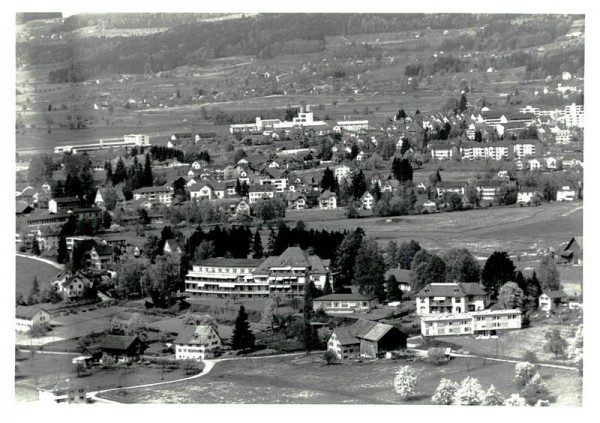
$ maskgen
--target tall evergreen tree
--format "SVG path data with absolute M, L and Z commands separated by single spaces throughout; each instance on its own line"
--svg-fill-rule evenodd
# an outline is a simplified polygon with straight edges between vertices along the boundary
M 467 109 L 468 103 L 467 98 L 465 93 L 462 93 L 459 106 L 459 110 L 461 113 L 465 111 Z
M 38 256 L 41 254 L 39 243 L 36 237 L 34 237 L 33 239 L 32 246 L 32 250 L 31 248 L 32 253 Z
M 328 295 L 332 293 L 333 292 L 332 289 L 331 283 L 329 279 L 330 278 L 327 278 L 323 288 L 323 295 Z
M 377 295 L 382 302 L 385 298 L 384 283 L 385 263 L 376 241 L 372 240 L 365 240 L 358 251 L 354 268 L 354 275 L 355 283 L 359 288 L 359 293 L 371 295 Z
M 258 228 L 255 232 L 252 245 L 252 258 L 256 259 L 263 258 L 264 255 L 262 241 L 261 236 L 258 230 Z
M 337 183 L 333 170 L 329 169 L 329 167 L 328 167 L 324 170 L 320 185 L 322 191 L 329 190 L 332 192 L 335 192 L 337 188 Z
M 106 176 L 105 179 L 105 185 L 112 184 L 113 182 L 113 175 L 112 166 L 109 160 L 106 160 L 104 166 Z
M 365 176 L 361 168 L 358 174 L 354 175 L 352 182 L 353 195 L 355 199 L 360 199 L 367 190 L 367 185 Z
M 483 268 L 481 275 L 482 282 L 487 288 L 491 290 L 494 296 L 497 294 L 501 286 L 505 283 L 514 280 L 515 276 L 515 268 L 514 264 L 506 252 L 501 252 L 495 251 L 487 260 Z
M 123 159 L 119 156 L 113 175 L 113 185 L 116 185 L 120 183 L 125 181 L 127 178 L 127 173 Z
M 397 280 L 394 275 L 390 275 L 387 281 L 387 298 L 389 302 L 396 301 L 400 301 L 402 298 L 402 292 L 400 288 Z
M 149 153 L 146 153 L 145 158 L 144 168 L 142 180 L 142 186 L 147 187 L 152 186 L 153 184 L 152 162 L 152 161 L 151 157 Z
M 64 264 L 67 260 L 68 262 L 68 254 L 66 242 L 66 238 L 62 235 L 59 239 L 57 251 L 57 262 L 60 264 Z
M 274 229 L 271 229 L 268 240 L 267 249 L 267 256 L 271 256 L 275 255 L 276 244 L 277 240 L 277 235 Z
M 33 280 L 32 285 L 28 299 L 28 304 L 30 305 L 39 303 L 40 299 L 40 288 L 39 283 L 36 276 L 35 275 Z
M 248 321 L 248 316 L 243 305 L 241 305 L 237 316 L 235 322 L 232 337 L 232 349 L 237 350 L 242 350 L 242 352 L 253 349 L 255 345 L 255 337 L 250 328 L 250 325 Z

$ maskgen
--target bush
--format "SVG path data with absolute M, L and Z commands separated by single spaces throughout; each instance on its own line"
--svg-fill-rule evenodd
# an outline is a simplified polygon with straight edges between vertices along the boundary
M 529 380 L 525 386 L 521 391 L 522 398 L 524 398 L 528 405 L 533 406 L 539 401 L 548 401 L 552 398 L 550 392 L 545 383 L 539 374 L 540 373 L 535 373 L 535 375 Z
M 529 350 L 527 350 L 524 354 L 522 359 L 523 359 L 524 362 L 532 363 L 536 363 L 539 361 L 536 354 L 533 352 Z
M 528 362 L 521 362 L 516 364 L 515 369 L 515 380 L 519 385 L 524 386 L 531 380 L 536 373 L 534 365 Z
M 431 348 L 428 350 L 427 361 L 430 363 L 439 366 L 443 364 L 447 364 L 448 360 L 446 356 L 445 352 L 443 348 Z
M 331 350 L 327 350 L 324 354 L 323 352 L 323 359 L 326 363 L 328 366 L 337 360 L 337 356 Z

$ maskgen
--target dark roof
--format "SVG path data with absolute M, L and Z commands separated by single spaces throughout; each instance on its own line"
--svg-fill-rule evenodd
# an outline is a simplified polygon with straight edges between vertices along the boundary
M 335 193 L 336 192 L 332 192 L 329 190 L 324 190 L 320 195 L 320 200 L 327 200 L 330 198 L 335 197 L 333 198 L 337 197 Z
M 336 327 L 333 331 L 341 345 L 348 345 L 359 344 L 360 340 L 354 336 L 349 327 Z
M 341 293 L 333 293 L 316 298 L 312 301 L 352 301 L 350 300 L 369 301 L 378 297 L 374 296 L 376 295 L 366 296 L 359 293 L 351 293 L 347 294 Z
M 463 187 L 468 184 L 467 183 L 466 181 L 441 181 L 437 183 L 436 187 L 441 188 L 448 188 Z
M 403 283 L 410 283 L 411 281 L 411 270 L 393 268 L 395 269 L 389 269 L 389 270 L 385 272 L 384 277 L 386 281 L 388 280 L 391 275 L 395 275 L 394 276 L 398 282 Z
M 68 203 L 81 202 L 81 201 L 82 200 L 77 197 L 60 197 L 58 198 L 54 198 L 50 199 L 53 200 L 58 204 L 64 203 Z
M 101 343 L 100 346 L 101 349 L 124 350 L 127 350 L 134 342 L 138 340 L 137 336 L 128 336 L 114 335 L 108 334 Z
M 485 295 L 486 291 L 477 283 L 433 283 L 426 286 L 416 294 L 416 297 L 463 297 L 469 295 Z
M 35 315 L 37 313 L 40 311 L 45 311 L 44 309 L 38 306 L 25 306 L 20 305 L 16 306 L 16 317 L 24 319 L 32 319 Z
M 167 186 L 154 186 L 150 187 L 144 187 L 137 189 L 132 192 L 135 194 L 142 194 L 154 192 L 170 192 L 171 188 Z
M 172 342 L 175 344 L 197 344 L 202 345 L 207 344 L 211 342 L 208 338 L 208 336 L 214 334 L 218 335 L 210 326 L 206 325 L 198 326 L 186 325 L 179 331 L 177 338 Z
M 268 184 L 260 185 L 256 185 L 254 184 L 250 186 L 249 191 L 250 192 L 274 192 L 275 190 L 275 186 Z
M 96 243 L 93 247 L 98 255 L 101 256 L 109 256 L 113 254 L 113 249 L 112 247 L 107 245 L 103 245 L 99 243 Z
M 583 238 L 580 236 L 576 236 L 571 239 L 565 247 L 563 251 L 567 252 L 568 251 L 576 251 L 578 252 L 582 250 L 583 244 Z
M 255 273 L 260 274 L 268 273 L 272 267 L 303 267 L 308 268 L 310 273 L 324 273 L 328 272 L 319 256 L 314 255 L 310 256 L 303 250 L 299 247 L 289 247 L 279 256 L 270 256 L 256 269 Z
M 549 291 L 542 293 L 548 296 L 549 298 L 554 299 L 565 298 L 569 296 L 562 290 L 556 290 L 554 291 Z
M 247 259 L 225 258 L 209 258 L 211 259 L 203 260 L 196 264 L 198 266 L 205 266 L 228 267 L 235 267 L 254 268 L 258 266 L 266 260 L 264 259 Z
M 504 183 L 503 181 L 495 180 L 478 180 L 476 183 L 477 186 L 482 187 L 499 187 L 505 184 Z
M 28 202 L 23 201 L 16 201 L 16 214 L 21 214 L 29 210 L 30 211 L 34 209 L 27 203 Z

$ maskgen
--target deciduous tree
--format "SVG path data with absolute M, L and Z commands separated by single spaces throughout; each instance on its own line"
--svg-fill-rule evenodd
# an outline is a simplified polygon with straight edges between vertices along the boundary
M 522 290 L 518 286 L 515 282 L 506 282 L 500 289 L 498 297 L 498 300 L 502 308 L 507 309 L 519 309 L 523 306 L 524 295 Z
M 432 398 L 432 403 L 439 405 L 451 405 L 454 403 L 454 399 L 456 392 L 459 388 L 459 384 L 448 379 L 442 378 Z
M 481 386 L 476 378 L 470 377 L 466 377 L 461 383 L 458 389 L 455 394 L 454 405 L 465 405 L 470 406 L 477 405 L 481 405 L 484 394 Z
M 416 371 L 412 367 L 408 366 L 404 366 L 399 369 L 396 375 L 394 381 L 394 386 L 395 392 L 399 394 L 402 398 L 406 398 L 411 395 L 415 392 L 415 387 L 418 379 Z

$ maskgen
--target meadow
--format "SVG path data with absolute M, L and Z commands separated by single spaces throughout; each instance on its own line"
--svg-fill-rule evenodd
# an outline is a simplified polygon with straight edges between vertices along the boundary
M 34 277 L 37 277 L 40 287 L 43 287 L 55 277 L 60 271 L 54 267 L 50 265 L 40 261 L 32 259 L 16 256 L 16 292 L 21 293 L 26 296 L 30 292 Z

